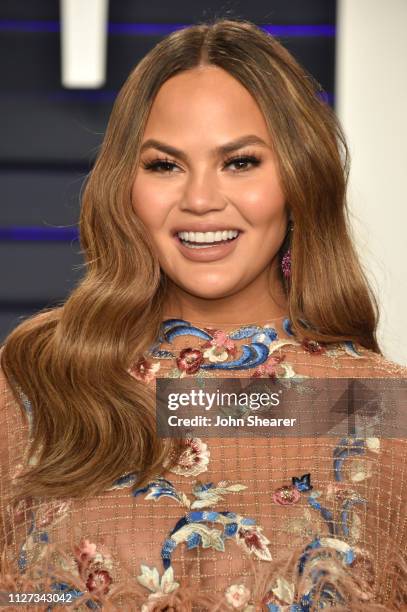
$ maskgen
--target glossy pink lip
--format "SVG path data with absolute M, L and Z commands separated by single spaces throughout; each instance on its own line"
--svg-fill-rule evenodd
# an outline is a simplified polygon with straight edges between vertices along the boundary
M 241 237 L 242 233 L 241 231 L 235 239 L 231 240 L 226 243 L 211 247 L 191 249 L 183 245 L 177 234 L 174 237 L 177 246 L 182 255 L 191 261 L 204 262 L 213 262 L 222 259 L 234 251 Z

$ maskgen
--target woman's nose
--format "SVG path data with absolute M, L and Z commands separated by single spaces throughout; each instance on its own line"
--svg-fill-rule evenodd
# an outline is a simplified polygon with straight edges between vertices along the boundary
M 224 208 L 226 204 L 225 196 L 220 193 L 219 185 L 215 173 L 208 171 L 191 173 L 185 185 L 183 196 L 180 205 L 181 210 L 189 210 L 198 213 L 203 213 L 212 210 L 220 210 Z

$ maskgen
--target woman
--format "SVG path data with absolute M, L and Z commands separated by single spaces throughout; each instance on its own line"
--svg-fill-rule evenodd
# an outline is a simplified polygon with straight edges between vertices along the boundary
M 339 609 L 366 610 L 402 609 L 406 602 L 406 497 L 402 468 L 407 457 L 405 440 L 320 437 L 180 438 L 174 443 L 155 434 L 155 390 L 157 378 L 264 378 L 274 383 L 302 378 L 406 378 L 406 369 L 383 358 L 376 339 L 377 310 L 349 238 L 345 193 L 349 159 L 343 134 L 331 109 L 320 99 L 318 86 L 279 43 L 250 23 L 221 20 L 213 24 L 188 27 L 165 38 L 136 66 L 116 100 L 101 152 L 84 191 L 80 228 L 87 274 L 62 307 L 45 311 L 20 325 L 6 340 L 2 353 L 1 489 L 2 493 L 2 590 L 55 594 L 75 609 L 182 610 L 307 610 L 336 604 Z

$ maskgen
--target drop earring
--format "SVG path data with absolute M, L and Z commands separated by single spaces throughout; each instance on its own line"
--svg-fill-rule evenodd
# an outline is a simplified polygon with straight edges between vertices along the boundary
M 287 232 L 286 236 L 286 240 L 289 246 L 281 260 L 281 268 L 285 279 L 288 280 L 291 276 L 291 245 L 290 247 L 291 239 L 291 233 L 294 228 L 294 224 L 292 220 L 289 220 Z

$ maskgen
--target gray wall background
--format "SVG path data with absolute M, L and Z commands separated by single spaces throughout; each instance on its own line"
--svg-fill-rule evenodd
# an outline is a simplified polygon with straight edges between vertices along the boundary
M 115 96 L 131 70 L 141 58 L 163 36 L 141 34 L 134 24 L 188 24 L 220 17 L 247 19 L 261 25 L 284 26 L 279 39 L 321 84 L 330 103 L 334 105 L 335 53 L 335 21 L 336 9 L 335 0 L 254 0 L 249 3 L 237 0 L 220 3 L 216 0 L 194 1 L 174 0 L 170 3 L 155 0 L 145 3 L 134 0 L 110 0 L 107 78 L 106 86 L 98 90 L 65 90 L 60 83 L 59 3 L 55 0 L 0 0 L 0 259 L 1 265 L 0 300 L 0 342 L 21 320 L 47 306 L 53 306 L 63 302 L 84 271 L 76 230 L 80 205 L 80 189 L 100 146 Z M 313 26 L 306 30 L 294 26 Z

